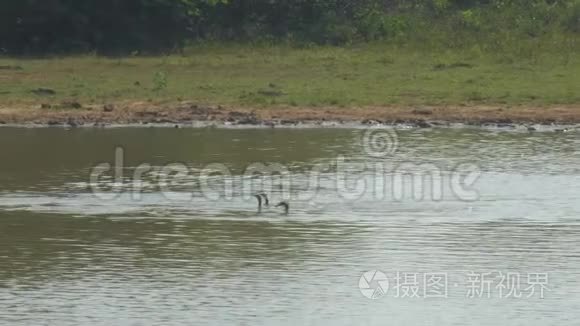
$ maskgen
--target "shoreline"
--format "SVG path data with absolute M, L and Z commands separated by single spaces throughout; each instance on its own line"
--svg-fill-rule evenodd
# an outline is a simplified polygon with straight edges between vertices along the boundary
M 531 131 L 544 127 L 549 130 L 565 126 L 580 129 L 580 107 L 566 106 L 543 107 L 511 106 L 431 106 L 399 107 L 292 107 L 232 108 L 220 106 L 202 105 L 186 101 L 171 103 L 135 102 L 95 105 L 83 105 L 77 102 L 65 102 L 56 107 L 44 104 L 38 105 L 0 105 L 0 126 L 11 127 L 120 127 L 124 126 L 163 127 L 189 127 L 288 128 L 297 127 L 352 128 L 376 125 L 385 125 L 422 128 L 464 126 L 485 127 L 495 127 L 513 129 L 524 127 Z

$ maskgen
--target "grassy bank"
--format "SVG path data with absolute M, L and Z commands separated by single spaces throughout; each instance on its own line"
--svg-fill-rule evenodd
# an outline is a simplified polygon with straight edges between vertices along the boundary
M 527 105 L 540 106 L 580 104 L 580 57 L 574 47 L 567 51 L 551 50 L 548 44 L 529 45 L 529 52 L 524 51 L 500 54 L 483 52 L 478 48 L 430 51 L 373 44 L 343 48 L 333 47 L 318 47 L 303 49 L 280 46 L 205 46 L 188 50 L 181 56 L 108 58 L 89 56 L 41 59 L 0 58 L 0 106 L 50 104 L 54 107 L 65 101 L 77 101 L 82 104 L 97 104 L 132 100 L 161 102 L 187 100 L 199 103 L 243 107 L 308 106 L 335 106 L 340 107 L 365 106 L 462 105 Z

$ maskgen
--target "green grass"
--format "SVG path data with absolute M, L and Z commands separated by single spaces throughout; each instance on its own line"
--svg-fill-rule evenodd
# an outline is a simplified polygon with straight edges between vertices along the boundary
M 55 103 L 73 99 L 83 103 L 102 103 L 129 100 L 151 100 L 156 102 L 186 100 L 200 103 L 233 106 L 337 106 L 382 105 L 537 105 L 580 104 L 580 57 L 575 46 L 563 51 L 545 44 L 541 46 L 530 45 L 505 53 L 485 52 L 478 48 L 432 51 L 376 44 L 367 44 L 350 47 L 329 47 L 295 48 L 283 46 L 207 45 L 188 49 L 184 54 L 159 57 L 142 57 L 110 58 L 87 56 L 41 59 L 0 58 L 0 101 L 0 105 Z M 39 88 L 49 88 L 56 91 L 56 95 L 37 95 L 30 91 Z M 6 69 L 6 66 L 16 66 L 22 69 Z

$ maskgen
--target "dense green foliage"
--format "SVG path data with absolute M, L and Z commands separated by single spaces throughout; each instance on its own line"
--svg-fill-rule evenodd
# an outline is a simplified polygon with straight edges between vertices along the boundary
M 104 51 L 146 49 L 170 49 L 180 45 L 191 35 L 190 29 L 196 24 L 196 19 L 200 17 L 201 10 L 218 2 L 220 0 L 3 0 L 0 4 L 0 48 L 6 53 L 41 53 L 67 51 Z
M 380 40 L 403 43 L 413 42 L 451 46 L 469 46 L 471 42 L 484 43 L 492 47 L 511 42 L 515 39 L 532 39 L 552 35 L 576 36 L 580 34 L 580 0 L 274 0 L 3 0 L 0 4 L 0 51 L 8 54 L 65 52 L 76 51 L 96 51 L 100 53 L 146 51 L 175 50 L 190 42 L 210 39 L 260 42 L 281 41 L 303 44 L 344 44 L 361 41 Z

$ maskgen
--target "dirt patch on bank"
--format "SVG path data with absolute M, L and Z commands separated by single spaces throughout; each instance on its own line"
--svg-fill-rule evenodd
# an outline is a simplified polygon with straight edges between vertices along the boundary
M 83 125 L 136 124 L 155 124 L 163 123 L 186 124 L 196 121 L 214 122 L 235 125 L 264 125 L 269 126 L 297 124 L 301 123 L 320 124 L 327 122 L 359 122 L 363 124 L 394 124 L 403 123 L 423 127 L 453 123 L 463 123 L 473 125 L 496 124 L 500 125 L 519 124 L 573 124 L 580 123 L 580 107 L 515 107 L 481 106 L 399 107 L 286 107 L 264 108 L 235 108 L 219 106 L 208 106 L 189 102 L 169 103 L 134 102 L 123 102 L 98 105 L 86 105 L 75 102 L 66 102 L 56 105 L 22 105 L 0 106 L 0 124 L 25 124 L 78 126 Z

